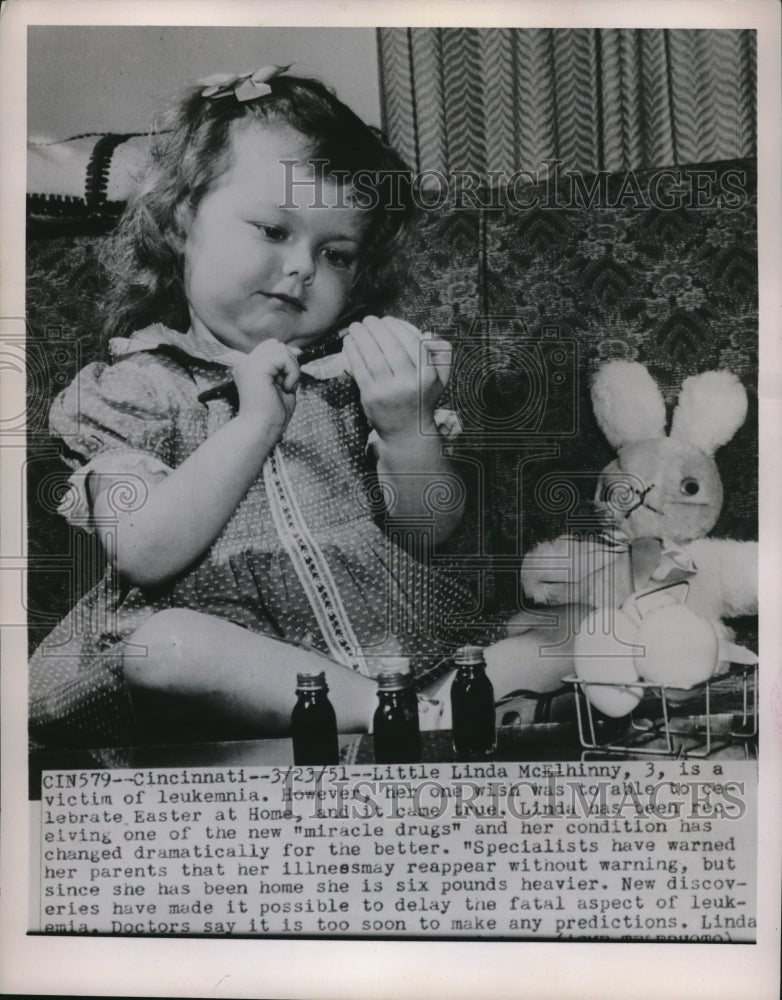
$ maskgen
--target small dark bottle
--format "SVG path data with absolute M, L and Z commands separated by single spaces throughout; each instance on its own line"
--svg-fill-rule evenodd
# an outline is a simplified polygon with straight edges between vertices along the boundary
M 496 749 L 496 729 L 494 695 L 493 687 L 486 673 L 486 666 L 482 648 L 477 646 L 466 646 L 457 650 L 454 659 L 457 671 L 451 687 L 452 731 L 453 747 L 457 756 L 464 758 L 489 756 Z
M 389 670 L 401 673 L 403 677 L 404 687 L 404 698 L 407 709 L 417 725 L 419 721 L 419 709 L 418 696 L 413 683 L 413 676 L 409 658 L 398 656 L 400 657 L 387 657 L 381 660 L 381 670 Z
M 327 695 L 328 690 L 324 672 L 312 672 L 297 673 L 297 691 L 298 699 L 291 716 L 291 731 L 295 764 L 315 766 L 337 764 L 339 760 L 339 750 L 336 715 Z
M 379 702 L 373 719 L 374 754 L 376 763 L 413 763 L 421 761 L 421 739 L 419 726 L 417 697 L 411 683 L 409 664 L 401 659 L 397 662 L 391 661 L 382 665 L 377 677 Z

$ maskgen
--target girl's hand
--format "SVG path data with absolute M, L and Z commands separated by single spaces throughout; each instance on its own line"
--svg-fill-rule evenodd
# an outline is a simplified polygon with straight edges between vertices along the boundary
M 282 434 L 295 409 L 296 403 L 296 391 L 300 377 L 300 369 L 296 357 L 300 352 L 299 348 L 289 347 L 279 341 L 272 339 L 261 343 L 248 354 L 243 355 L 232 370 L 239 397 L 239 416 L 243 419 L 248 419 L 272 433 L 276 442 Z
M 360 392 L 362 405 L 367 417 L 384 440 L 409 437 L 432 425 L 434 408 L 449 378 L 451 349 L 447 342 L 424 337 L 418 329 L 403 320 L 391 317 L 380 318 L 369 316 L 361 322 L 352 322 L 343 341 L 343 347 Z

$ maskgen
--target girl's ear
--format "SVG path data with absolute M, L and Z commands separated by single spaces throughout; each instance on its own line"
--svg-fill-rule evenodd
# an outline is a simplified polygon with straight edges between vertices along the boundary
M 671 436 L 694 444 L 707 454 L 712 454 L 731 439 L 745 420 L 748 406 L 746 391 L 737 376 L 727 371 L 713 371 L 690 377 L 684 381 L 672 422 Z
M 591 393 L 593 409 L 598 423 L 608 442 L 618 449 L 629 443 L 664 436 L 666 415 L 664 400 L 655 382 L 645 367 L 641 363 L 618 360 L 603 365 L 594 376 Z

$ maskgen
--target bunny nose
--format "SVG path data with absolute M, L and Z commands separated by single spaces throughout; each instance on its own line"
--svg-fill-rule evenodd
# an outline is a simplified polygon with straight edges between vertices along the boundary
M 642 490 L 639 496 L 639 506 L 642 506 L 656 513 L 660 513 L 658 500 L 660 491 L 653 482 L 651 485 Z

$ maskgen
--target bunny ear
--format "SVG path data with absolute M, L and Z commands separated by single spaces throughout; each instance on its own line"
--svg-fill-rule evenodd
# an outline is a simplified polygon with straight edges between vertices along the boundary
M 738 377 L 728 371 L 711 371 L 687 378 L 684 382 L 672 420 L 671 436 L 694 444 L 710 455 L 731 439 L 745 420 L 748 406 L 746 392 Z
M 594 412 L 599 425 L 609 443 L 618 448 L 628 443 L 664 436 L 666 416 L 664 400 L 655 382 L 645 367 L 640 363 L 617 360 L 607 363 L 598 370 L 593 380 L 591 393 Z

